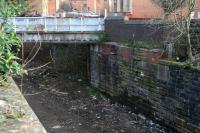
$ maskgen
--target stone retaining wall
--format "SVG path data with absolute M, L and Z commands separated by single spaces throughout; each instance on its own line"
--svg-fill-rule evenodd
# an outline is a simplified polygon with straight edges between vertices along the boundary
M 1 115 L 0 122 L 0 133 L 46 133 L 46 131 L 42 124 L 40 122 L 36 115 L 31 108 L 27 102 L 24 97 L 21 93 L 20 90 L 15 83 L 10 77 L 6 86 L 0 86 L 0 117 Z M 6 116 L 4 120 L 2 122 L 2 115 L 4 115 Z
M 165 124 L 170 127 L 174 128 L 179 131 L 183 133 L 200 133 L 200 71 L 181 66 L 182 65 L 175 65 L 170 63 L 166 63 L 166 61 L 159 61 L 156 63 L 149 62 L 149 60 L 136 58 L 136 57 L 131 48 L 121 46 L 115 43 L 106 43 L 100 46 L 91 46 L 90 50 L 91 54 L 91 82 L 93 86 L 98 87 L 101 91 L 106 93 L 113 97 L 123 101 L 124 103 L 145 114 Z

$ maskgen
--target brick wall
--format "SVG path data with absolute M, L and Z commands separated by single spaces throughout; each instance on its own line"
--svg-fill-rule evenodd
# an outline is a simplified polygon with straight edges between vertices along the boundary
M 98 48 L 98 46 L 91 46 L 90 50 L 91 54 L 91 83 L 102 91 L 105 92 L 111 96 L 119 99 L 126 104 L 132 107 L 137 111 L 142 112 L 148 116 L 153 118 L 169 126 L 174 128 L 183 133 L 199 133 L 200 131 L 200 71 L 192 69 L 184 68 L 183 66 L 167 63 L 164 61 L 160 61 L 156 64 L 149 63 L 146 59 L 137 59 L 132 49 L 128 47 L 124 47 L 119 45 L 115 43 L 105 43 Z
M 134 18 L 163 18 L 163 12 L 162 7 L 161 9 L 158 5 L 154 4 L 152 0 L 133 0 L 132 5 L 132 13 L 130 17 L 131 19 Z
M 100 14 L 100 15 L 104 15 L 105 11 L 106 8 L 108 12 L 109 10 L 109 2 L 108 1 L 100 0 L 87 0 L 87 5 L 88 9 L 96 13 L 97 14 L 101 13 Z
M 29 10 L 33 11 L 36 11 L 41 14 L 43 13 L 43 0 L 29 0 L 28 3 L 29 1 L 29 6 L 32 8 Z
M 137 39 L 150 40 L 163 41 L 163 29 L 161 26 L 163 25 L 159 22 L 161 21 L 150 21 L 152 20 L 146 21 L 140 20 L 128 21 L 124 21 L 123 17 L 108 17 L 105 21 L 105 31 L 108 35 L 109 39 L 109 41 L 120 42 L 130 39 L 134 38 Z
M 85 11 L 87 8 L 87 1 L 85 0 L 71 0 L 72 8 L 77 10 L 80 11 Z
M 55 14 L 56 12 L 56 0 L 48 0 L 48 14 Z

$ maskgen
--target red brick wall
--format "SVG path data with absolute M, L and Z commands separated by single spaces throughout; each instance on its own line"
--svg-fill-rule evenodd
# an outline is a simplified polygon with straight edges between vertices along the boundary
M 28 3 L 29 1 L 29 6 L 32 7 L 28 10 L 31 11 L 29 12 L 36 11 L 41 14 L 43 13 L 43 9 L 42 0 L 29 0 Z
M 193 17 L 197 18 L 198 16 L 198 12 L 200 12 L 200 0 L 196 0 L 195 12 L 195 16 Z
M 164 17 L 163 12 L 163 11 L 159 6 L 152 2 L 152 0 L 133 0 L 132 7 L 132 15 L 131 13 L 130 18 L 134 19 L 135 18 L 162 18 Z M 195 12 L 195 17 L 197 17 L 198 13 L 200 10 L 200 0 L 196 0 L 196 4 L 194 12 Z M 187 9 L 186 8 L 184 9 L 183 10 L 183 11 Z
M 71 0 L 73 9 L 75 9 L 79 11 L 86 10 L 87 8 L 87 1 L 85 0 Z M 85 4 L 86 4 L 86 5 L 85 6 Z
M 132 0 L 132 11 L 130 17 L 131 18 L 133 19 L 138 18 L 163 18 L 163 11 L 159 6 L 152 2 L 152 0 Z M 73 8 L 81 11 L 82 9 L 84 10 L 88 8 L 93 11 L 95 10 L 94 1 L 95 0 L 71 0 Z M 40 13 L 42 13 L 44 8 L 42 4 L 42 0 L 29 0 L 29 2 L 35 7 L 31 10 L 36 10 Z M 96 10 L 101 9 L 101 12 L 103 15 L 105 7 L 106 8 L 110 8 L 108 6 L 108 2 L 106 2 L 103 0 L 96 0 Z M 53 14 L 56 13 L 56 0 L 48 0 L 48 12 L 49 14 Z M 195 17 L 199 16 L 198 15 L 198 12 L 200 12 L 200 0 L 196 0 L 195 13 Z M 85 2 L 88 5 L 85 7 L 83 7 L 84 5 Z M 68 1 L 66 0 L 59 0 L 62 1 Z
M 56 0 L 48 0 L 48 13 L 51 14 L 55 14 L 56 12 Z
M 100 0 L 96 0 L 96 9 L 97 13 L 99 13 L 98 11 L 100 11 L 101 16 L 102 15 L 104 15 L 104 10 L 109 8 L 109 6 L 108 1 Z M 88 9 L 94 12 L 95 12 L 95 1 L 94 3 L 95 0 L 87 0 L 87 5 Z
M 94 9 L 94 0 L 87 0 L 87 3 L 88 9 L 93 11 Z
M 161 8 L 152 2 L 152 0 L 133 0 L 132 3 L 132 13 L 131 18 L 162 18 L 163 16 L 163 12 Z

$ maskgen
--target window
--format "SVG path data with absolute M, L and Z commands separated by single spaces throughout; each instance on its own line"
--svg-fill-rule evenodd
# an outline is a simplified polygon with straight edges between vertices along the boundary
M 123 9 L 124 5 L 123 0 L 120 0 L 120 12 L 121 12 L 125 11 Z
M 114 12 L 117 12 L 117 0 L 114 0 Z
M 130 5 L 130 0 L 126 0 L 126 12 L 130 12 L 130 7 L 131 3 Z

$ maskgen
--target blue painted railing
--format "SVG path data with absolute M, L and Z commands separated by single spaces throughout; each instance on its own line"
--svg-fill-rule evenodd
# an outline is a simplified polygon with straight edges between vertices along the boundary
M 102 18 L 55 18 L 37 17 L 16 17 L 14 18 L 10 18 L 9 20 L 14 24 L 15 30 L 16 32 L 31 31 L 46 31 L 44 32 L 53 31 L 57 32 L 72 31 L 82 31 L 80 32 L 89 31 L 103 31 L 104 29 L 104 19 Z

